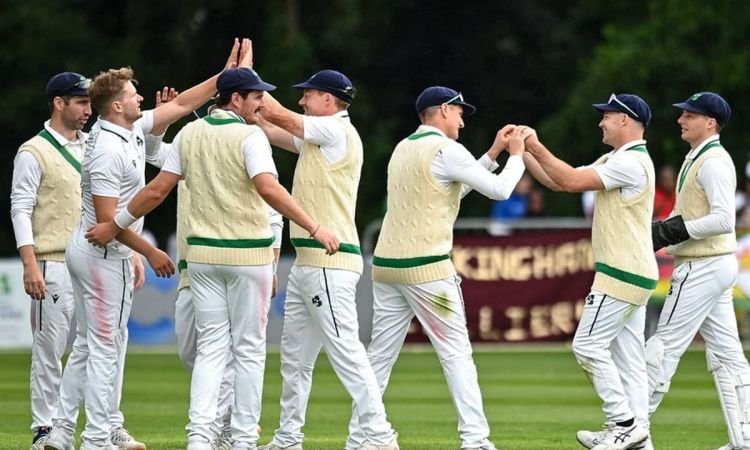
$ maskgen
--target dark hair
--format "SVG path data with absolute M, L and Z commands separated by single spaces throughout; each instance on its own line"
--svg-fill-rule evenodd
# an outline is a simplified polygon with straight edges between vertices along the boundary
M 245 100 L 251 91 L 252 90 L 239 90 L 236 91 L 220 93 L 215 97 L 215 102 L 218 107 L 223 107 L 229 104 L 231 100 L 233 92 L 237 92 Z

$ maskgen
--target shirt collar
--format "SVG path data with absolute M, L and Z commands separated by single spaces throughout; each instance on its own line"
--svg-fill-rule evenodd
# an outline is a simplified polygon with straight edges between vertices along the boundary
M 341 110 L 331 115 L 334 117 L 339 117 L 343 118 L 347 120 L 350 120 L 348 110 Z
M 132 130 L 129 130 L 122 127 L 99 117 L 98 120 L 101 129 L 107 131 L 116 135 L 120 137 L 123 141 L 130 142 L 134 134 Z
M 703 141 L 697 146 L 689 152 L 686 157 L 688 159 L 694 159 L 703 148 L 710 143 L 716 141 L 718 142 L 720 137 L 719 134 L 714 134 Z
M 646 145 L 647 140 L 639 139 L 641 140 L 636 140 L 630 141 L 626 143 L 620 147 L 615 150 L 612 151 L 611 154 L 619 154 L 631 148 L 642 145 Z
M 247 123 L 242 117 L 233 111 L 221 108 L 215 108 L 209 115 L 218 119 L 236 119 L 240 120 L 244 123 Z
M 47 132 L 51 134 L 54 139 L 63 147 L 72 142 L 56 131 L 51 127 L 51 120 L 44 121 L 44 127 Z M 83 136 L 81 130 L 76 130 L 77 139 L 72 143 L 81 143 L 83 139 L 82 138 Z
M 438 133 L 443 137 L 447 137 L 443 131 L 435 127 L 428 125 L 423 124 L 421 125 L 420 125 L 415 133 L 433 132 L 437 132 Z

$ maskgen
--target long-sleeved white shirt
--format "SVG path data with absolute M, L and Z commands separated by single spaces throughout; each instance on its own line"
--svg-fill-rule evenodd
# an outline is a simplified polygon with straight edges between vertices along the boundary
M 14 166 L 11 189 L 11 217 L 15 235 L 17 248 L 27 245 L 34 245 L 34 238 L 32 228 L 31 217 L 37 201 L 38 190 L 41 184 L 42 171 L 37 159 L 28 150 L 17 154 L 14 160 Z M 50 127 L 50 119 L 44 123 L 45 130 L 51 134 L 54 139 L 80 161 L 84 152 L 87 135 L 81 131 L 77 131 L 77 139 L 71 142 Z
M 456 181 L 462 184 L 462 198 L 473 189 L 494 200 L 506 200 L 510 196 L 526 168 L 521 155 L 509 157 L 503 171 L 499 174 L 491 173 L 500 166 L 485 153 L 478 161 L 462 144 L 452 141 L 437 153 L 431 164 L 431 171 L 436 180 L 445 187 Z M 436 132 L 445 137 L 442 131 L 434 127 L 422 125 L 421 128 Z
M 735 225 L 735 191 L 736 187 L 733 182 L 735 178 L 735 167 L 717 158 L 709 158 L 701 166 L 696 176 L 697 183 L 704 190 L 709 206 L 709 214 L 700 218 L 685 222 L 686 229 L 692 239 L 702 239 L 713 236 L 733 232 Z M 718 133 L 706 139 L 693 149 L 686 156 L 686 160 L 693 160 L 706 145 L 719 139 Z

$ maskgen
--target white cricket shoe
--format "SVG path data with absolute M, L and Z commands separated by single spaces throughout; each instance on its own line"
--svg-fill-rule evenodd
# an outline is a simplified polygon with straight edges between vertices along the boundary
M 303 450 L 302 443 L 296 443 L 286 447 L 282 447 L 272 441 L 265 445 L 258 447 L 258 450 Z
M 81 444 L 80 450 L 118 450 L 118 447 L 113 444 L 106 444 L 102 446 L 99 446 L 90 442 L 91 441 L 82 441 L 82 446 Z
M 116 429 L 111 432 L 110 439 L 111 443 L 116 446 L 120 450 L 146 450 L 146 446 L 145 444 L 134 439 L 130 433 L 125 429 L 121 427 Z
M 46 439 L 43 448 L 45 450 L 74 450 L 74 436 L 70 433 L 61 427 L 53 427 L 51 432 L 45 436 Z
M 39 437 L 36 441 L 31 444 L 30 450 L 44 450 L 46 442 L 47 442 L 47 435 L 46 435 Z
M 609 429 L 603 437 L 600 443 L 593 447 L 593 450 L 627 450 L 632 449 L 642 442 L 649 438 L 649 432 L 648 428 L 635 424 L 627 427 L 619 426 L 615 426 Z
M 400 450 L 396 437 L 388 444 L 382 445 L 366 442 L 361 446 L 359 450 Z
M 601 431 L 590 431 L 582 430 L 577 432 L 576 437 L 577 441 L 583 446 L 588 449 L 590 449 L 601 443 L 604 436 L 609 428 L 606 428 Z M 650 436 L 643 442 L 632 447 L 631 450 L 654 450 Z
M 631 450 L 654 450 L 654 449 L 651 438 L 650 437 L 640 443 L 635 445 L 636 446 L 631 447 Z
M 232 450 L 232 445 L 233 447 L 234 442 L 231 436 L 231 432 L 227 431 L 222 432 L 220 436 L 215 440 L 213 447 L 214 450 Z
M 727 444 L 719 448 L 718 450 L 750 450 L 750 446 L 735 447 L 730 443 Z
M 478 447 L 462 447 L 461 450 L 497 450 L 496 446 L 492 443 L 491 442 Z
M 187 448 L 187 450 L 213 450 L 213 446 L 211 444 L 207 443 L 202 443 L 194 442 L 192 443 L 188 443 Z

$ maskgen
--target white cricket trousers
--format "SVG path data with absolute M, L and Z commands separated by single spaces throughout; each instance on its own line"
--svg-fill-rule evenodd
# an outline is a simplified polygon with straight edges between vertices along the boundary
M 191 288 L 195 313 L 195 326 L 197 333 L 197 353 L 192 373 L 189 416 L 190 422 L 187 426 L 189 443 L 210 443 L 214 436 L 213 425 L 218 415 L 218 403 L 220 384 L 216 381 L 224 378 L 228 358 L 234 358 L 235 371 L 234 396 L 231 417 L 231 430 L 235 450 L 255 448 L 259 437 L 257 429 L 260 418 L 266 351 L 266 330 L 272 285 L 273 265 L 248 266 L 213 265 L 189 262 Z
M 303 441 L 302 429 L 311 388 L 313 369 L 321 348 L 325 345 L 326 353 L 339 379 L 357 406 L 359 421 L 367 441 L 375 444 L 386 445 L 394 439 L 395 433 L 387 420 L 380 390 L 364 347 L 359 338 L 355 296 L 360 274 L 346 270 L 294 265 L 291 269 L 285 303 L 285 311 L 281 345 L 281 371 L 283 380 L 281 402 L 280 423 L 272 442 L 283 448 Z
M 668 384 L 676 371 L 680 359 L 695 337 L 696 333 L 700 333 L 705 342 L 706 349 L 712 352 L 733 377 L 750 375 L 750 369 L 738 336 L 737 323 L 733 303 L 733 287 L 737 280 L 738 264 L 735 254 L 730 254 L 683 263 L 673 269 L 670 291 L 665 300 L 655 334 L 663 342 L 664 354 L 661 368 L 652 368 L 659 372 L 656 379 L 659 384 Z M 651 395 L 649 407 L 652 413 L 657 409 L 665 392 L 656 392 Z M 750 405 L 741 405 L 741 410 L 749 409 Z M 743 399 L 750 398 L 747 392 Z
M 74 309 L 74 298 L 69 274 L 65 262 L 57 261 L 37 261 L 47 286 L 47 296 L 42 301 L 30 299 L 30 308 L 31 328 L 33 336 L 30 383 L 32 422 L 31 428 L 50 426 L 57 409 L 63 369 L 62 360 L 66 345 Z
M 122 424 L 122 416 L 119 410 L 125 354 L 127 343 L 127 325 L 132 305 L 134 276 L 132 258 L 118 260 L 104 259 L 87 254 L 71 243 L 66 250 L 66 260 L 76 301 L 75 314 L 77 323 L 76 338 L 63 375 L 58 412 L 54 426 L 61 426 L 70 431 L 74 430 L 81 399 L 84 398 L 87 422 L 82 437 L 93 444 L 100 446 L 108 445 L 111 431 Z
M 393 366 L 398 357 L 412 319 L 416 316 L 433 345 L 441 364 L 458 417 L 458 429 L 461 441 L 461 448 L 478 448 L 492 444 L 489 440 L 490 430 L 484 411 L 476 368 L 472 356 L 472 348 L 468 333 L 463 299 L 458 275 L 430 282 L 410 285 L 373 282 L 374 299 L 372 339 L 368 347 L 368 355 L 381 390 L 385 392 Z M 362 444 L 363 436 L 355 414 L 350 422 L 347 449 L 356 449 Z
M 641 426 L 649 429 L 648 408 L 648 384 L 645 359 L 645 339 L 644 335 L 646 306 L 632 304 L 598 292 L 591 292 L 586 298 L 582 315 L 573 342 L 573 351 L 578 362 L 591 381 L 602 402 L 607 424 L 633 419 Z
M 192 294 L 190 287 L 185 287 L 179 290 L 177 299 L 175 303 L 175 330 L 178 352 L 180 358 L 188 370 L 192 374 L 197 352 L 197 333 L 195 325 L 195 310 L 193 305 Z M 214 425 L 213 432 L 217 438 L 225 430 L 229 431 L 230 423 L 231 405 L 233 401 L 234 367 L 233 358 L 227 358 L 227 363 L 225 374 L 220 387 L 218 401 L 218 413 Z

